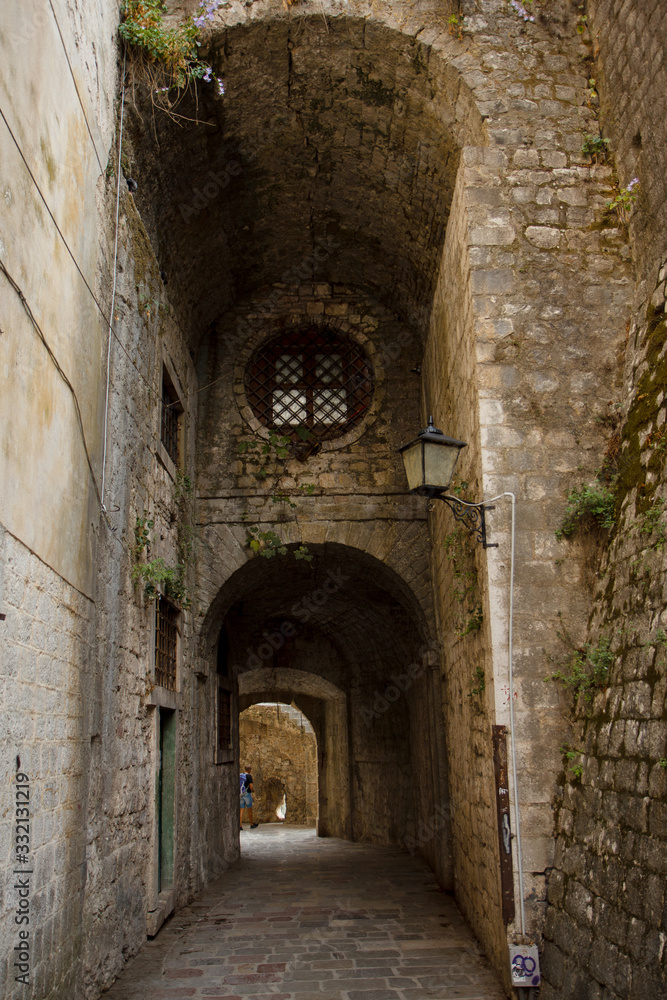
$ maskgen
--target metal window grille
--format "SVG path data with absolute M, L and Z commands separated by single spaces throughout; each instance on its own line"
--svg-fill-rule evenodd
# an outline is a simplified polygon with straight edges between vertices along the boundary
M 230 746 L 232 741 L 231 726 L 232 719 L 231 712 L 231 692 L 220 685 L 219 684 L 218 689 L 217 739 L 217 746 L 218 750 L 225 750 Z
M 177 666 L 178 610 L 163 598 L 159 597 L 157 602 L 156 615 L 155 654 L 155 684 L 172 691 L 176 690 Z
M 311 327 L 283 335 L 261 346 L 252 358 L 246 372 L 246 392 L 255 416 L 267 427 L 278 430 L 296 440 L 300 429 L 308 430 L 320 440 L 338 436 L 361 420 L 370 406 L 374 388 L 374 378 L 370 364 L 357 345 L 340 337 L 332 331 Z
M 161 439 L 167 453 L 174 463 L 178 466 L 179 455 L 178 440 L 179 416 L 182 411 L 177 394 L 164 371 L 162 385 L 161 435 Z

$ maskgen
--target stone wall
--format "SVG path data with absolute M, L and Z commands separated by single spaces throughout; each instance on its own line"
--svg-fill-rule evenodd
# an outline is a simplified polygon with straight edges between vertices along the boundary
M 11 633 L 3 644 L 2 662 L 4 679 L 0 708 L 5 746 L 6 794 L 0 826 L 0 836 L 10 863 L 3 874 L 3 926 L 0 982 L 5 996 L 73 996 L 85 927 L 77 903 L 86 886 L 86 841 L 82 813 L 87 801 L 90 711 L 83 692 L 89 689 L 94 668 L 94 606 L 89 598 L 70 587 L 57 573 L 4 528 L 0 534 L 0 595 Z M 19 878 L 25 886 L 25 878 L 12 873 L 23 868 L 29 873 L 30 932 L 29 945 L 32 993 L 13 981 L 20 970 L 13 968 L 19 931 L 27 928 L 14 922 L 20 903 L 15 887 Z M 15 774 L 27 774 L 30 798 L 29 863 L 22 866 L 13 862 L 16 835 L 25 836 L 25 827 L 17 831 L 15 805 L 25 808 L 23 798 L 17 802 Z M 54 961 L 54 948 L 60 957 Z
M 53 6 L 31 1 L 4 5 L 0 38 L 0 94 L 4 119 L 0 124 L 0 228 L 2 359 L 0 402 L 0 638 L 2 785 L 2 847 L 4 863 L 0 920 L 0 992 L 7 997 L 68 998 L 78 990 L 86 929 L 81 903 L 88 882 L 87 831 L 92 733 L 97 722 L 93 696 L 97 661 L 96 642 L 95 557 L 100 526 L 99 505 L 109 276 L 110 226 L 102 179 L 113 137 L 117 71 L 115 47 L 105 44 L 115 29 L 115 9 L 83 0 L 75 6 L 54 0 Z M 14 947 L 19 944 L 15 912 L 20 902 L 14 870 L 16 838 L 29 836 L 16 826 L 16 769 L 28 776 L 30 791 L 30 869 L 29 985 L 18 983 Z
M 659 3 L 589 3 L 593 54 L 599 84 L 602 127 L 612 141 L 621 186 L 637 175 L 641 183 L 630 227 L 637 277 L 626 349 L 620 412 L 608 454 L 618 476 L 616 487 L 616 526 L 594 549 L 594 598 L 586 636 L 590 658 L 608 649 L 601 684 L 585 697 L 563 699 L 563 719 L 569 723 L 561 784 L 556 801 L 556 855 L 550 880 L 544 956 L 545 997 L 588 995 L 630 999 L 664 995 L 666 976 L 664 940 L 665 823 L 667 732 L 665 721 L 666 668 L 663 647 L 665 612 L 663 536 L 665 491 L 664 452 L 665 239 L 665 185 L 664 120 L 654 113 L 664 91 L 665 12 Z M 561 650 L 561 662 L 572 656 L 572 649 Z
M 32 0 L 11 5 L 3 26 L 1 255 L 60 365 L 59 373 L 16 290 L 0 275 L 7 390 L 1 394 L 2 470 L 4 785 L 11 788 L 16 755 L 34 783 L 34 974 L 29 991 L 16 987 L 6 959 L 2 984 L 35 1000 L 98 996 L 164 916 L 237 858 L 237 760 L 216 764 L 215 647 L 222 624 L 246 594 L 241 668 L 277 606 L 264 603 L 263 587 L 296 603 L 323 589 L 297 573 L 271 576 L 247 548 L 247 518 L 313 550 L 318 569 L 350 567 L 354 583 L 312 620 L 340 644 L 326 664 L 330 688 L 295 690 L 331 760 L 344 731 L 347 755 L 319 774 L 345 835 L 422 850 L 444 885 L 451 885 L 453 852 L 457 897 L 498 970 L 507 977 L 506 941 L 500 918 L 489 726 L 508 722 L 509 695 L 514 696 L 530 934 L 541 932 L 547 874 L 553 865 L 545 958 L 546 992 L 607 991 L 607 998 L 651 995 L 664 975 L 660 920 L 665 770 L 661 506 L 663 495 L 664 198 L 659 5 L 590 1 L 591 49 L 577 31 L 578 7 L 556 0 L 527 23 L 502 0 L 465 0 L 461 37 L 448 27 L 441 4 L 358 3 L 343 16 L 334 2 L 297 22 L 279 1 L 220 9 L 204 50 L 228 80 L 227 103 L 202 89 L 200 125 L 127 112 L 123 165 L 139 177 L 135 198 L 121 180 L 118 284 L 111 355 L 104 516 L 100 516 L 108 307 L 111 293 L 115 204 L 116 6 L 54 3 L 58 21 Z M 271 470 L 275 480 L 263 485 L 238 444 L 259 434 L 242 395 L 243 365 L 260 339 L 293 323 L 329 324 L 364 345 L 379 375 L 375 407 L 357 435 Z M 592 477 L 605 454 L 616 402 L 628 398 L 620 455 L 619 527 L 606 556 L 588 638 L 610 634 L 615 662 L 608 686 L 571 730 L 556 687 L 543 682 L 550 658 L 561 657 L 559 611 L 577 645 L 585 640 L 592 552 L 585 542 L 554 540 L 568 488 Z M 507 679 L 509 511 L 499 501 L 488 522 L 497 550 L 468 549 L 443 507 L 427 516 L 424 501 L 408 496 L 396 452 L 432 412 L 445 431 L 468 440 L 458 485 L 472 500 L 510 490 L 518 495 L 515 692 Z M 184 406 L 182 470 L 197 484 L 196 543 L 185 576 L 195 604 L 180 615 L 180 673 L 175 693 L 154 687 L 154 608 L 131 571 L 151 557 L 175 563 L 189 498 L 160 449 L 160 395 L 163 364 L 179 383 Z M 641 278 L 631 315 L 631 268 L 623 229 L 603 217 L 614 188 L 611 165 L 593 166 L 581 152 L 583 134 L 598 127 L 589 85 L 590 57 L 598 59 L 603 127 L 608 121 L 620 181 L 642 178 L 637 212 L 630 224 Z M 158 895 L 155 786 L 160 712 L 178 712 L 174 887 Z M 557 804 L 558 840 L 554 862 L 551 808 L 563 739 L 582 750 L 581 780 L 565 780 Z M 304 629 L 289 661 L 276 662 L 274 687 L 323 647 Z M 91 289 L 86 290 L 8 133 L 9 123 Z M 13 887 L 6 883 L 2 942 L 13 942 Z M 136 544 L 137 519 L 152 519 L 149 551 Z M 297 508 L 281 509 L 269 497 L 278 486 L 294 495 Z M 415 662 L 418 679 L 402 692 L 404 672 Z M 215 192 L 193 207 L 214 172 Z
M 546 876 L 553 862 L 551 799 L 559 764 L 562 724 L 554 712 L 558 696 L 544 681 L 545 656 L 558 646 L 559 612 L 578 635 L 584 630 L 587 595 L 583 552 L 565 559 L 554 536 L 567 491 L 582 477 L 592 477 L 606 448 L 606 396 L 616 396 L 620 382 L 619 354 L 629 310 L 631 272 L 622 233 L 617 225 L 599 226 L 605 200 L 611 193 L 611 168 L 590 166 L 575 129 L 591 119 L 578 70 L 579 50 L 573 19 L 566 18 L 559 56 L 538 44 L 513 57 L 514 98 L 490 129 L 496 148 L 464 149 L 451 212 L 425 360 L 424 416 L 434 409 L 444 431 L 468 442 L 458 469 L 460 496 L 474 501 L 510 491 L 517 495 L 514 639 L 514 703 L 528 933 L 540 934 L 546 902 Z M 498 550 L 466 549 L 449 511 L 437 506 L 432 516 L 433 561 L 444 650 L 443 699 L 450 759 L 452 826 L 458 898 L 499 968 L 505 967 L 506 942 L 502 930 L 490 724 L 509 724 L 508 638 L 510 549 L 510 497 L 505 497 L 487 517 L 489 537 Z M 511 111 L 532 103 L 542 111 L 537 129 L 512 128 Z M 509 934 L 520 931 L 519 887 L 515 879 L 516 918 Z M 488 54 L 481 62 L 500 69 Z
M 280 822 L 275 810 L 285 798 L 286 809 L 285 823 L 315 827 L 317 819 L 317 743 L 313 728 L 307 720 L 301 721 L 300 713 L 284 705 L 257 705 L 242 712 L 239 721 L 239 757 L 242 768 L 251 767 L 254 780 L 253 807 L 255 823 Z
M 661 310 L 639 325 L 636 338 L 645 357 L 634 360 L 631 399 L 616 448 L 619 474 L 617 525 L 604 545 L 596 575 L 599 579 L 587 636 L 588 668 L 603 656 L 600 684 L 564 702 L 564 717 L 571 716 L 560 791 L 556 801 L 556 854 L 550 878 L 544 961 L 547 997 L 576 996 L 585 989 L 610 998 L 662 997 L 666 978 L 664 931 L 667 783 L 667 725 L 665 718 L 667 663 L 664 652 L 666 611 L 663 507 L 665 503 L 664 450 L 660 445 L 664 434 L 664 285 L 661 281 L 653 297 Z M 573 650 L 563 649 L 560 663 L 571 661 Z
M 667 180 L 664 169 L 667 126 L 660 109 L 667 82 L 665 51 L 667 44 L 667 14 L 660 0 L 632 0 L 623 4 L 613 0 L 588 0 L 592 73 L 598 84 L 602 133 L 610 139 L 619 183 L 623 188 L 635 177 L 639 178 L 640 186 L 631 228 L 639 287 L 645 294 L 650 291 L 663 257 L 667 230 Z

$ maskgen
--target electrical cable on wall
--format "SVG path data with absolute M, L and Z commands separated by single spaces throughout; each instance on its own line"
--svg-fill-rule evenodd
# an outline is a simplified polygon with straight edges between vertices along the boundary
M 82 112 L 86 125 L 87 130 L 100 168 L 100 172 L 104 173 L 104 167 L 100 159 L 92 132 L 73 70 L 73 68 L 67 50 L 62 32 L 54 9 L 52 0 L 48 0 L 50 5 L 66 59 Z
M 114 338 L 121 348 L 147 388 L 157 399 L 161 399 L 161 395 L 155 390 L 142 373 L 132 358 L 129 352 L 113 329 L 108 315 L 100 303 L 76 259 L 55 217 L 52 212 L 16 137 L 13 132 L 1 107 L 0 108 L 0 115 L 37 191 L 49 215 L 66 250 L 105 323 L 112 331 Z
M 45 348 L 58 373 L 72 394 L 78 423 L 80 430 L 86 459 L 97 496 L 101 503 L 101 496 L 86 439 L 81 410 L 76 392 L 71 382 L 59 363 L 29 305 L 21 289 L 7 269 L 4 263 L 0 258 L 0 269 L 20 299 L 22 306 Z

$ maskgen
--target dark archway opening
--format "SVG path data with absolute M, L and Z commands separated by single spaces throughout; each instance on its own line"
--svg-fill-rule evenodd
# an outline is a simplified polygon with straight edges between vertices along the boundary
M 209 616 L 228 641 L 230 670 L 238 686 L 239 711 L 261 701 L 293 705 L 310 719 L 318 742 L 318 834 L 420 850 L 445 883 L 449 881 L 449 848 L 447 832 L 447 790 L 437 676 L 431 670 L 427 631 L 415 597 L 399 576 L 377 559 L 342 544 L 312 546 L 313 563 L 295 560 L 292 553 L 271 559 L 255 558 L 239 569 L 222 589 Z M 437 835 L 419 843 L 414 832 L 436 813 L 440 818 Z

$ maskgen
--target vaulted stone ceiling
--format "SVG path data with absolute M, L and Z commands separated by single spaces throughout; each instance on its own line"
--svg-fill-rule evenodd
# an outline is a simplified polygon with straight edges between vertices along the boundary
M 406 667 L 416 658 L 419 647 L 424 641 L 419 611 L 413 596 L 398 576 L 370 556 L 337 544 L 310 547 L 313 563 L 295 560 L 292 554 L 271 559 L 256 558 L 237 571 L 218 597 L 218 621 L 225 620 L 230 640 L 230 658 L 239 674 L 260 667 L 287 666 L 311 670 L 343 689 L 363 674 L 381 677 Z M 293 626 L 287 641 L 279 646 L 273 656 L 262 656 L 262 663 L 250 655 L 268 642 L 264 633 L 277 635 L 285 621 Z
M 136 199 L 169 281 L 170 297 L 195 344 L 206 327 L 237 299 L 258 296 L 272 283 L 297 276 L 363 286 L 406 318 L 422 326 L 429 311 L 462 143 L 475 140 L 480 121 L 455 73 L 434 58 L 427 47 L 397 32 L 355 19 L 314 17 L 283 19 L 227 30 L 213 39 L 208 57 L 225 84 L 225 96 L 218 96 L 215 85 L 199 85 L 196 105 L 189 97 L 176 110 L 181 115 L 200 118 L 201 124 L 171 120 L 134 94 L 143 120 L 130 112 L 130 165 L 140 184 Z

